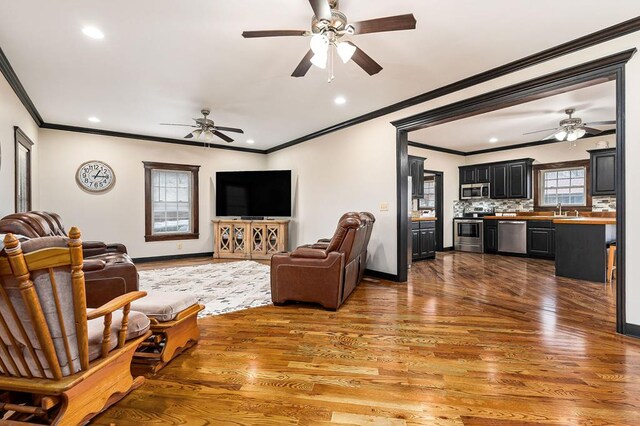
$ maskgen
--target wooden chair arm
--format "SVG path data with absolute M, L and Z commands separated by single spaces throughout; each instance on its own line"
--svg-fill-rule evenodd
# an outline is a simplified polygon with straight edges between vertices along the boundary
M 113 299 L 100 307 L 93 310 L 87 313 L 87 320 L 91 320 L 110 314 L 126 305 L 128 305 L 135 300 L 139 299 L 147 295 L 147 293 L 143 291 L 136 291 L 132 292 L 126 293 Z

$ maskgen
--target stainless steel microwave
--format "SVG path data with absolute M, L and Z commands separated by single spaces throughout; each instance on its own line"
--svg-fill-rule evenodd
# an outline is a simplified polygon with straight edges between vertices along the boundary
M 478 184 L 467 184 L 461 185 L 461 199 L 465 200 L 470 199 L 489 198 L 490 194 L 489 187 L 490 189 L 490 183 L 480 183 Z

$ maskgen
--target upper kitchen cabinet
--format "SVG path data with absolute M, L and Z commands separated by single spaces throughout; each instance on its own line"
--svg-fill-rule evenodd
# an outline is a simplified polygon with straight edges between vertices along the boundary
M 426 158 L 408 155 L 409 175 L 412 179 L 412 189 L 411 187 L 412 198 L 424 198 L 424 162 Z
M 485 183 L 490 182 L 490 165 L 480 165 L 478 166 L 466 166 L 460 167 L 460 185 L 466 184 Z
M 491 198 L 496 199 L 527 199 L 531 198 L 532 188 L 532 168 L 533 158 L 493 164 L 491 167 L 490 184 Z
M 616 148 L 593 150 L 589 151 L 590 155 L 591 179 L 591 193 L 593 196 L 612 195 L 616 195 Z

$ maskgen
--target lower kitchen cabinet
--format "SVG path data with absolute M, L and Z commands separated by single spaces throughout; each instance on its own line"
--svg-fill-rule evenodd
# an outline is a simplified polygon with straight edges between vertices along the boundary
M 436 254 L 436 230 L 434 221 L 422 221 L 420 222 L 412 222 L 412 260 L 418 260 L 431 258 L 435 258 Z
M 555 251 L 556 247 L 555 238 L 555 225 L 550 221 L 529 221 L 527 225 L 527 254 L 532 257 L 555 258 Z
M 484 233 L 483 237 L 484 243 L 484 253 L 498 253 L 498 220 L 484 220 Z

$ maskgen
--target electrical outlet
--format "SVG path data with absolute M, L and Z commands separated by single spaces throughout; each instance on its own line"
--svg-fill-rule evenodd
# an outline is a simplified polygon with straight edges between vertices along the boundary
M 184 244 L 181 243 L 177 244 L 177 248 L 178 250 L 182 250 L 183 249 L 183 245 Z
M 382 202 L 381 204 L 380 202 L 379 210 L 382 212 L 387 211 L 389 210 L 389 206 L 387 202 Z

